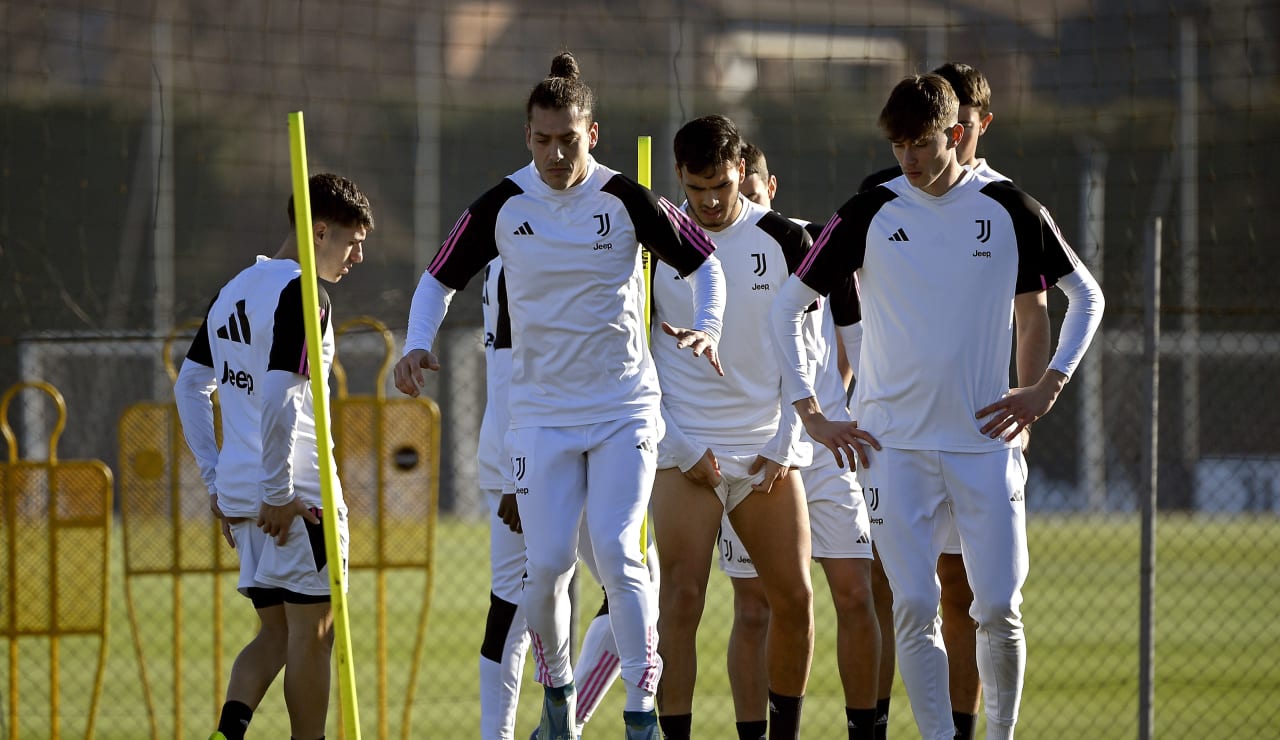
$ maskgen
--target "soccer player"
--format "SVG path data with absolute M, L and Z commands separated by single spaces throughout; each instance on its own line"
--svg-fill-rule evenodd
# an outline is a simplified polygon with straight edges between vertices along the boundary
M 871 740 L 875 732 L 879 630 L 872 602 L 870 570 L 872 556 L 870 522 L 862 491 L 852 470 L 839 467 L 831 455 L 821 454 L 800 471 L 807 499 L 813 558 L 822 564 L 837 616 L 837 663 L 844 688 L 847 732 L 850 740 Z M 729 646 L 729 676 L 735 702 L 739 737 L 757 740 L 763 736 L 768 691 L 761 680 L 766 663 L 763 647 L 770 608 L 749 555 L 727 519 L 720 524 L 720 567 L 731 579 L 734 590 L 734 617 Z M 847 420 L 846 387 L 839 358 L 844 357 L 827 300 L 821 302 L 821 310 L 806 313 L 806 343 L 816 351 L 815 382 L 822 407 Z M 770 209 L 777 186 L 777 178 L 769 173 L 764 153 L 755 145 L 744 142 L 745 178 L 740 192 L 754 203 Z
M 520 595 L 525 564 L 525 544 L 511 485 L 505 473 L 509 468 L 504 439 L 509 425 L 507 389 L 511 376 L 511 330 L 501 258 L 494 258 L 484 269 L 482 305 L 486 359 L 486 404 L 478 441 L 478 481 L 490 509 L 490 552 L 491 582 L 490 603 L 480 655 L 479 667 L 482 740 L 512 740 L 524 661 L 529 642 L 524 613 L 520 605 Z
M 599 138 L 592 90 L 580 80 L 577 61 L 567 51 L 554 57 L 549 76 L 535 86 L 527 100 L 525 136 L 533 160 L 484 194 L 464 212 L 419 281 L 412 304 L 405 353 L 394 370 L 397 389 L 412 396 L 418 394 L 423 370 L 440 368 L 431 347 L 453 294 L 496 255 L 503 258 L 513 341 L 507 446 L 526 547 L 527 569 L 522 596 L 537 666 L 536 677 L 545 687 L 540 739 L 569 740 L 573 731 L 576 697 L 571 668 L 568 587 L 577 559 L 577 528 L 584 518 L 605 590 L 627 690 L 624 718 L 629 738 L 657 738 L 654 694 L 662 666 L 657 654 L 656 607 L 651 580 L 642 558 L 641 527 L 652 485 L 660 433 L 659 386 L 644 334 L 641 244 L 674 267 L 694 289 L 690 329 L 670 327 L 674 345 L 703 357 L 719 372 L 717 346 L 723 309 L 723 278 L 712 241 L 675 207 L 627 177 L 596 162 L 589 152 Z
M 233 665 L 215 739 L 240 740 L 269 685 L 284 667 L 284 691 L 293 739 L 312 740 L 324 737 L 330 689 L 332 634 L 329 575 L 323 533 L 318 457 L 333 450 L 317 451 L 313 399 L 310 385 L 297 242 L 293 230 L 273 257 L 262 256 L 222 287 L 189 348 L 175 385 L 175 398 L 184 433 L 209 492 L 211 509 L 240 560 L 239 591 L 250 599 L 261 621 L 258 633 L 242 650 Z M 374 224 L 369 202 L 353 182 L 333 174 L 316 174 L 309 181 L 317 276 L 334 284 L 363 260 L 364 240 Z M 332 311 L 326 290 L 319 286 L 323 365 L 313 370 L 328 377 L 334 352 Z M 336 477 L 333 492 L 343 568 L 347 559 L 347 510 Z M 211 397 L 218 390 L 224 444 L 217 446 Z M 292 197 L 287 208 L 291 225 L 296 221 Z
M 977 669 L 975 624 L 968 613 L 974 599 L 965 569 L 958 532 L 953 524 L 939 560 L 937 569 L 941 587 L 942 634 L 948 657 L 950 693 L 957 740 L 971 740 L 975 735 L 977 715 L 981 707 L 981 687 Z M 965 129 L 955 152 L 960 164 L 989 179 L 1009 180 L 977 155 L 979 140 L 986 132 L 993 119 L 990 84 L 980 71 L 968 64 L 949 62 L 932 71 L 949 82 L 958 99 L 958 121 Z M 878 706 L 881 740 L 886 737 L 891 688 L 894 670 L 892 593 L 878 559 L 873 566 L 873 584 L 877 614 L 882 635 L 882 651 Z M 1031 383 L 1042 374 L 1049 359 L 1050 324 L 1045 293 L 1039 295 L 1041 310 L 1024 312 L 1016 317 L 1017 344 L 1032 353 L 1024 357 L 1043 357 L 1027 369 L 1028 377 L 1019 377 L 1019 382 Z M 902 175 L 901 167 L 894 166 L 868 176 L 858 190 L 865 191 Z M 1020 434 L 1024 453 L 1028 450 L 1030 426 Z
M 714 234 L 726 279 L 725 321 L 720 349 L 726 367 L 723 379 L 686 360 L 665 343 L 654 343 L 666 432 L 660 445 L 652 508 L 655 537 L 660 555 L 659 644 L 665 667 L 660 690 L 661 725 L 667 740 L 690 738 L 694 687 L 697 669 L 696 632 L 701 617 L 717 529 L 725 512 L 751 553 L 773 611 L 767 638 L 771 738 L 796 738 L 812 650 L 813 629 L 809 534 L 803 486 L 796 468 L 808 463 L 810 446 L 801 442 L 798 420 L 792 409 L 781 405 L 781 377 L 767 325 L 769 308 L 777 289 L 804 256 L 812 240 L 800 226 L 743 198 L 738 189 L 743 173 L 740 136 L 733 122 L 722 116 L 706 116 L 683 125 L 674 139 L 676 170 L 686 196 L 685 211 L 703 229 Z M 690 287 L 672 268 L 658 265 L 653 275 L 654 322 L 663 326 L 688 324 Z
M 977 623 L 977 659 L 985 697 L 988 739 L 1012 738 L 1022 691 L 1026 653 L 1020 608 L 1028 561 L 1024 509 L 1025 463 L 1017 438 L 1023 427 L 1048 413 L 1080 360 L 1100 320 L 1103 302 L 1098 286 L 1064 240 L 1046 209 L 1011 183 L 986 179 L 959 165 L 955 150 L 964 130 L 957 121 L 958 101 L 947 80 L 933 74 L 907 77 L 894 88 L 878 119 L 904 175 L 847 201 L 829 221 L 809 257 L 783 289 L 772 314 L 788 390 L 810 434 L 842 461 L 861 460 L 867 494 L 878 498 L 876 543 L 893 592 L 898 661 L 919 730 L 926 740 L 951 740 L 955 734 L 947 682 L 947 655 L 939 636 L 937 564 L 951 519 L 958 529 L 974 595 L 971 614 Z M 838 423 L 826 420 L 814 395 L 801 338 L 802 311 L 818 296 L 835 290 L 837 302 L 860 301 L 866 351 L 845 337 L 857 378 L 852 406 L 858 421 Z M 1035 382 L 1009 389 L 1008 374 L 1014 316 L 1040 310 L 1038 293 L 1055 284 L 1067 294 L 1069 304 L 1052 361 Z M 1035 362 L 1020 343 L 1018 370 Z

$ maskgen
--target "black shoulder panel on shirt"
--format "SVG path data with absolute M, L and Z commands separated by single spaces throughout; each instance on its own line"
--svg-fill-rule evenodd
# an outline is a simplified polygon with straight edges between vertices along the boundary
M 676 224 L 676 220 L 691 223 L 673 204 L 664 201 L 655 193 L 625 175 L 617 174 L 610 178 L 600 190 L 620 200 L 633 223 L 638 241 L 660 259 L 673 267 L 682 276 L 687 276 L 700 266 L 714 247 L 701 229 L 695 226 L 684 234 Z M 693 242 L 694 238 L 705 244 L 701 251 Z
M 205 313 L 205 317 L 192 341 L 185 358 L 204 366 L 213 367 L 213 362 L 208 327 L 208 315 L 217 299 L 217 294 L 214 299 L 210 301 Z
M 817 254 L 800 276 L 804 283 L 821 294 L 828 295 L 835 323 L 839 326 L 846 326 L 857 322 L 861 315 L 855 273 L 862 265 L 865 256 L 867 236 L 872 220 L 885 204 L 897 198 L 897 194 L 886 187 L 875 187 L 871 191 L 856 194 L 840 207 L 824 229 L 825 236 L 814 245 Z
M 499 273 L 497 287 L 497 299 L 498 305 L 494 344 L 495 349 L 512 349 L 512 343 L 510 317 L 508 305 L 505 277 L 505 267 Z
M 902 175 L 901 167 L 896 165 L 872 173 L 865 177 L 859 186 L 858 192 L 861 193 L 872 189 L 877 186 L 890 181 Z
M 308 374 L 305 328 L 302 306 L 301 276 L 289 281 L 280 292 L 272 324 L 272 335 L 267 370 L 283 370 L 304 375 Z M 327 294 L 322 291 L 321 312 L 322 320 L 327 314 Z
M 787 218 L 776 212 L 771 211 L 762 216 L 757 223 L 758 227 L 776 241 L 782 250 L 790 273 L 794 273 L 802 262 L 812 244 L 812 239 L 804 228 Z
M 1019 294 L 1043 290 L 1055 284 L 1062 277 L 1074 271 L 1078 258 L 1062 236 L 1049 213 L 1041 204 L 1010 181 L 993 181 L 983 186 L 980 191 L 1002 206 L 1009 214 L 1014 227 L 1019 258 L 1019 262 L 1015 293 Z
M 825 222 L 821 222 L 809 221 L 803 228 L 810 236 L 813 241 L 816 242 L 825 227 Z
M 523 193 L 523 189 L 511 179 L 505 178 L 500 183 L 484 193 L 472 203 L 459 219 L 430 263 L 427 270 L 444 285 L 455 290 L 463 290 L 473 276 L 482 270 L 489 261 L 498 255 L 495 232 L 498 213 L 508 200 Z

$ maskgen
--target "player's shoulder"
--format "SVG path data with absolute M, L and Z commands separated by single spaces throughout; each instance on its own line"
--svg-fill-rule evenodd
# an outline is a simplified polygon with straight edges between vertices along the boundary
M 1044 209 L 1041 203 L 1011 180 L 1005 179 L 990 179 L 980 176 L 976 185 L 981 194 L 995 201 L 1012 214 L 1034 214 L 1038 216 Z
M 901 167 L 895 165 L 874 172 L 868 175 L 863 179 L 858 188 L 859 192 L 869 191 L 878 186 L 888 182 L 902 175 Z
M 790 219 L 775 211 L 766 209 L 754 203 L 746 201 L 752 208 L 748 217 L 753 219 L 756 227 L 771 237 L 781 245 L 787 247 L 801 245 L 811 240 L 804 226 Z
M 894 188 L 895 182 L 891 180 L 853 194 L 836 212 L 843 219 L 853 218 L 869 220 L 886 204 L 900 197 L 899 192 Z
M 472 213 L 495 212 L 511 198 L 522 194 L 527 191 L 518 181 L 524 171 L 523 170 L 503 178 L 499 183 L 492 186 L 473 201 L 469 208 Z

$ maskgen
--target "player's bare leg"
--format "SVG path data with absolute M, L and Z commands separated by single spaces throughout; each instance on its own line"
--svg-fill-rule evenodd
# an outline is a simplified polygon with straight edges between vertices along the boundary
M 785 716 L 780 724 L 778 715 L 771 712 L 770 738 L 796 737 L 801 701 L 805 692 L 812 655 L 814 633 L 809 565 L 811 551 L 807 504 L 799 472 L 793 470 L 776 482 L 769 492 L 754 491 L 729 513 L 730 520 L 752 558 L 768 598 L 771 614 L 767 644 L 767 656 L 771 704 Z
M 283 606 L 277 605 L 257 609 L 260 625 L 258 633 L 240 652 L 234 662 L 229 679 L 225 701 L 219 722 L 219 730 L 228 739 L 242 739 L 252 716 L 272 682 L 286 663 L 288 630 Z
M 298 740 L 314 739 L 324 737 L 330 691 L 331 660 L 333 640 L 333 620 L 330 602 L 309 604 L 285 603 L 284 610 L 288 625 L 288 656 L 285 669 L 284 692 L 289 715 L 292 736 Z
M 874 606 L 880 634 L 880 651 L 878 676 L 876 734 L 877 740 L 887 740 L 888 714 L 895 671 L 895 641 L 893 615 L 893 595 L 878 554 L 871 563 L 871 583 Z
M 731 577 L 734 593 L 734 614 L 727 652 L 728 677 L 734 702 L 736 720 L 741 730 L 743 726 L 761 726 L 767 721 L 768 691 L 766 646 L 770 617 L 767 595 L 759 578 L 745 578 Z
M 938 559 L 938 571 L 941 587 L 942 636 L 948 653 L 949 683 L 953 714 L 956 720 L 958 740 L 970 740 L 974 737 L 976 718 L 981 709 L 981 686 L 976 663 L 976 625 L 969 613 L 973 600 L 962 555 L 945 553 Z
M 719 497 L 711 488 L 691 481 L 675 467 L 657 471 L 651 505 L 654 533 L 660 557 L 659 615 L 658 619 L 659 651 L 663 661 L 663 671 L 658 690 L 658 703 L 664 731 L 672 737 L 687 733 L 681 728 L 668 728 L 667 716 L 680 717 L 691 714 L 693 693 L 697 671 L 696 633 L 703 611 L 711 561 L 710 556 L 723 510 Z
M 823 558 L 820 561 L 827 579 L 837 616 L 837 661 L 844 693 L 846 709 L 851 712 L 850 722 L 854 722 L 856 713 L 859 737 L 873 738 L 881 645 L 877 617 L 873 602 L 871 582 L 871 559 Z

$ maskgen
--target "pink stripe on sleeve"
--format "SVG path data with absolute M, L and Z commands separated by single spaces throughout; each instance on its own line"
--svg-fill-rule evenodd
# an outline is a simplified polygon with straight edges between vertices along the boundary
M 830 233 L 842 220 L 838 214 L 835 214 L 820 234 L 818 239 L 811 248 L 799 267 L 796 271 L 796 275 L 801 278 L 805 276 L 816 258 L 822 249 L 828 244 Z
M 435 276 L 448 258 L 471 220 L 471 215 L 468 209 L 461 215 L 436 256 L 428 267 L 428 272 Z

